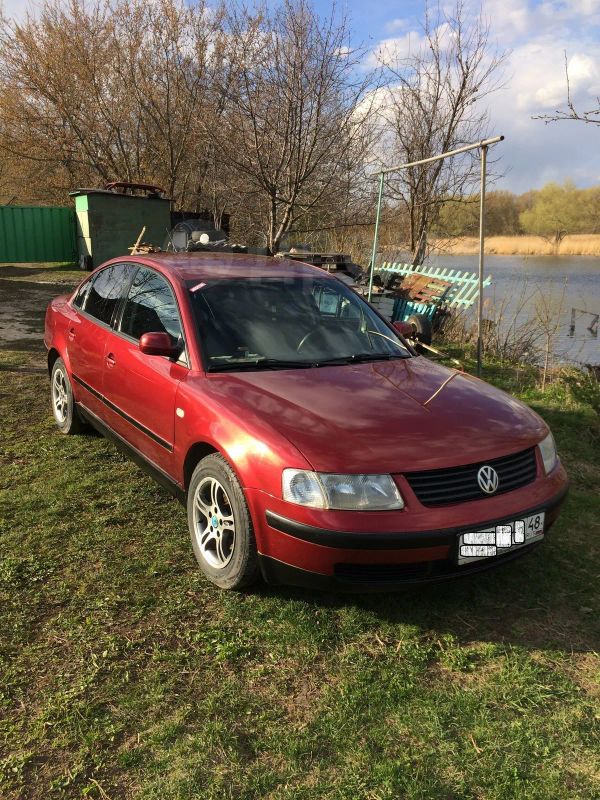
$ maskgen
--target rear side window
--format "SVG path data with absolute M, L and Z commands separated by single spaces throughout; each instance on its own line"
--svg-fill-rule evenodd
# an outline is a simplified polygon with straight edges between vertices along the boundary
M 110 325 L 115 310 L 126 290 L 131 276 L 131 266 L 123 264 L 115 264 L 102 270 L 92 279 L 83 310 L 103 323 Z
M 142 267 L 137 272 L 131 286 L 121 319 L 120 330 L 124 333 L 138 340 L 144 333 L 153 332 L 167 332 L 176 344 L 182 336 L 181 324 L 177 305 L 170 285 L 162 276 L 152 270 Z

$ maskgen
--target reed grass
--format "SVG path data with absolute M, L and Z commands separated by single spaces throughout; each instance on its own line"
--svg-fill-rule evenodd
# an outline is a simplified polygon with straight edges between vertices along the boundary
M 535 256 L 544 255 L 600 256 L 600 234 L 574 234 L 566 236 L 560 244 L 556 254 L 553 244 L 538 236 L 529 235 L 513 236 L 491 236 L 486 238 L 485 247 L 486 254 Z M 479 253 L 479 241 L 477 237 L 461 237 L 456 239 L 439 241 L 440 248 L 443 252 L 453 255 L 473 255 Z

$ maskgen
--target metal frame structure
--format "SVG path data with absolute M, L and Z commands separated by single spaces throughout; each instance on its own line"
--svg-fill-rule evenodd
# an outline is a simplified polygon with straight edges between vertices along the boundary
M 481 376 L 482 362 L 482 331 L 484 268 L 485 212 L 485 200 L 487 157 L 487 151 L 489 146 L 504 140 L 504 136 L 500 135 L 458 148 L 435 156 L 385 169 L 379 172 L 379 186 L 377 207 L 372 254 L 369 277 L 368 294 L 368 300 L 371 301 L 374 271 L 377 253 L 380 218 L 385 176 L 391 173 L 401 171 L 413 167 L 441 160 L 475 149 L 481 149 L 480 205 L 479 246 L 479 269 L 478 273 L 479 285 L 477 331 L 477 375 Z

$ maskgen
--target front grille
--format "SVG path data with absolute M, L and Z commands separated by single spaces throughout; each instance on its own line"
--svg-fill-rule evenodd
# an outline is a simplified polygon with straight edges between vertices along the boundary
M 420 502 L 426 506 L 443 506 L 494 496 L 520 488 L 532 482 L 536 476 L 536 464 L 535 447 L 512 455 L 463 466 L 406 474 L 406 479 Z M 491 495 L 482 491 L 477 480 L 477 471 L 484 465 L 492 466 L 499 475 L 499 484 L 497 490 Z

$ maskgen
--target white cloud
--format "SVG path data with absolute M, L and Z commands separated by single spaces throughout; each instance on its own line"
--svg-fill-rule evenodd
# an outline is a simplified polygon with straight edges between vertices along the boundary
M 410 26 L 410 20 L 403 18 L 396 18 L 387 23 L 385 27 L 388 32 L 393 33 L 397 31 L 403 30 Z
M 488 99 L 491 119 L 490 134 L 505 134 L 507 140 L 498 146 L 497 153 L 503 155 L 501 169 L 507 173 L 500 186 L 521 192 L 551 180 L 561 181 L 570 176 L 581 185 L 597 182 L 600 171 L 600 127 L 571 122 L 546 124 L 531 117 L 550 113 L 567 105 L 567 87 L 565 72 L 565 51 L 567 55 L 571 95 L 576 107 L 585 110 L 593 108 L 600 93 L 600 0 L 548 0 L 539 4 L 532 0 L 483 0 L 483 13 L 489 22 L 491 40 L 497 42 L 500 48 L 510 50 L 504 66 L 506 86 Z M 394 47 L 405 54 L 419 45 L 422 40 L 419 33 L 409 28 L 402 35 L 384 40 L 376 47 L 387 53 Z M 478 14 L 480 0 L 468 0 L 468 13 Z
M 600 14 L 600 0 L 570 0 L 568 3 L 575 13 L 580 14 L 592 15 L 593 14 Z
M 399 59 L 405 58 L 413 53 L 418 52 L 423 42 L 423 36 L 418 32 L 412 30 L 401 36 L 388 38 L 379 42 L 367 59 L 367 66 L 372 67 L 376 67 L 383 63 L 389 63 Z

